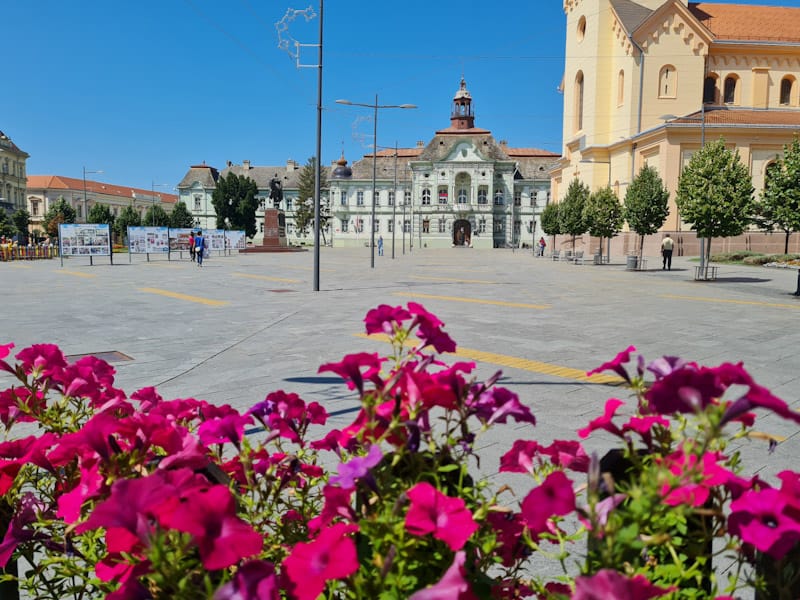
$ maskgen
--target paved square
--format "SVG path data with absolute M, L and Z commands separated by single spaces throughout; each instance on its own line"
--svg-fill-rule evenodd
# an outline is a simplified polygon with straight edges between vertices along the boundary
M 390 239 L 384 257 L 376 257 L 376 269 L 370 269 L 369 249 L 322 249 L 319 293 L 312 291 L 314 253 L 248 254 L 209 258 L 202 269 L 187 260 L 118 256 L 112 267 L 106 258 L 64 260 L 0 263 L 3 294 L 0 315 L 0 343 L 14 341 L 18 350 L 38 342 L 57 343 L 68 356 L 112 351 L 118 386 L 128 392 L 154 384 L 165 398 L 195 397 L 244 409 L 280 388 L 322 403 L 333 414 L 332 427 L 348 425 L 357 406 L 354 395 L 334 376 L 316 373 L 319 365 L 354 351 L 383 351 L 383 343 L 361 337 L 365 312 L 381 303 L 420 302 L 444 321 L 463 358 L 477 361 L 479 378 L 503 369 L 502 384 L 517 392 L 538 418 L 538 427 L 519 426 L 512 435 L 501 426 L 482 439 L 482 468 L 495 472 L 499 457 L 517 437 L 542 441 L 575 437 L 575 431 L 600 413 L 607 397 L 628 394 L 620 388 L 585 381 L 582 374 L 632 344 L 649 359 L 672 354 L 709 365 L 742 360 L 756 379 L 798 409 L 800 300 L 791 294 L 796 289 L 797 271 L 723 265 L 717 282 L 692 282 L 693 262 L 676 257 L 672 270 L 626 271 L 623 257 L 612 257 L 612 265 L 577 265 L 534 257 L 527 251 L 461 249 L 401 251 L 399 242 L 392 260 Z M 740 442 L 748 467 L 766 476 L 796 465 L 800 444 L 797 427 L 771 416 L 759 421 L 759 429 L 788 438 L 769 456 L 763 442 Z M 602 449 L 610 441 L 596 434 L 586 442 L 587 449 Z

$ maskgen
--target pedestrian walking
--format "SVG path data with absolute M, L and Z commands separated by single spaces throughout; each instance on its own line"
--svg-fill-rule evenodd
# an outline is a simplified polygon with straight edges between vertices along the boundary
M 546 244 L 544 237 L 540 237 L 540 239 L 538 243 L 538 256 L 543 257 L 545 252 Z
M 377 241 L 378 255 L 383 257 L 384 253 L 384 244 L 383 240 L 382 235 L 379 235 L 378 242 Z
M 194 232 L 190 232 L 189 243 L 189 248 L 190 258 L 193 263 L 195 260 L 195 236 Z
M 669 234 L 667 233 L 662 241 L 661 245 L 662 257 L 662 270 L 671 270 L 671 265 L 674 243 Z
M 203 265 L 203 261 L 206 248 L 206 243 L 205 239 L 202 234 L 202 231 L 198 231 L 194 239 L 194 251 L 196 259 L 197 265 L 201 268 Z

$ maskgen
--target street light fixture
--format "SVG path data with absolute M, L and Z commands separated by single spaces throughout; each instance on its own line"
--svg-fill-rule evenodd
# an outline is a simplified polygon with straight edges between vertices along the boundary
M 105 172 L 102 170 L 87 170 L 85 166 L 83 168 L 83 174 L 84 208 L 84 223 L 88 223 L 88 219 L 87 188 L 86 177 L 87 173 L 90 174 L 99 174 Z
M 372 178 L 371 237 L 371 268 L 375 267 L 375 250 L 376 190 L 377 156 L 378 149 L 377 142 L 377 127 L 378 109 L 385 109 L 395 108 L 404 109 L 413 109 L 418 107 L 413 104 L 387 105 L 380 105 L 378 102 L 378 94 L 376 94 L 374 104 L 360 103 L 339 99 L 336 103 L 345 105 L 372 108 L 374 112 L 373 119 L 373 171 Z

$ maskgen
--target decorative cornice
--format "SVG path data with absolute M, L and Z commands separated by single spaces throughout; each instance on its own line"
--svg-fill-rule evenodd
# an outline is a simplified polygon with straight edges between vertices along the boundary
M 657 25 L 650 30 L 648 34 L 644 36 L 640 44 L 643 50 L 647 53 L 650 46 L 655 43 L 658 43 L 662 36 L 671 32 L 681 37 L 685 45 L 689 46 L 695 55 L 700 55 L 707 50 L 707 43 L 691 23 L 690 25 L 681 15 L 675 13 L 662 16 Z
M 625 54 L 629 56 L 633 56 L 633 45 L 631 42 L 627 32 L 617 16 L 615 15 L 613 24 L 612 25 L 612 31 Z
M 574 10 L 581 4 L 582 0 L 564 0 L 563 4 L 563 8 L 566 15 L 567 14 Z

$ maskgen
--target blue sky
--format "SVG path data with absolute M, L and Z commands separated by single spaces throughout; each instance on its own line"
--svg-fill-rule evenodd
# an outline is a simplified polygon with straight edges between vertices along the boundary
M 5 62 L 3 91 L 0 95 L 0 128 L 29 154 L 28 173 L 82 177 L 82 169 L 105 171 L 89 178 L 148 189 L 155 182 L 164 193 L 179 182 L 190 165 L 204 162 L 222 169 L 228 161 L 281 166 L 289 158 L 302 163 L 315 154 L 317 69 L 297 69 L 293 59 L 279 47 L 276 26 L 289 9 L 318 8 L 318 0 L 292 4 L 290 0 L 144 0 L 136 2 L 28 0 L 8 3 L 3 7 Z M 449 125 L 450 104 L 463 72 L 473 97 L 477 124 L 515 147 L 537 147 L 556 152 L 561 150 L 562 97 L 557 91 L 563 68 L 565 18 L 561 0 L 518 0 L 509 2 L 410 0 L 400 3 L 373 0 L 325 1 L 324 38 L 322 162 L 327 165 L 343 152 L 351 163 L 368 151 L 372 140 L 372 109 L 336 105 L 336 98 L 371 104 L 378 93 L 380 104 L 416 104 L 417 110 L 380 110 L 378 121 L 378 145 L 409 147 Z M 308 45 L 317 43 L 318 19 L 307 22 L 300 16 L 289 23 L 288 36 Z M 302 49 L 302 63 L 316 64 L 316 47 Z M 800 6 L 800 0 L 783 0 L 782 5 Z

